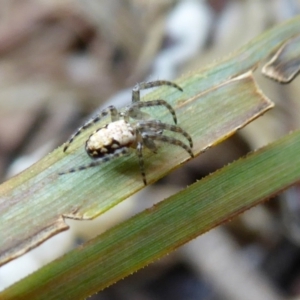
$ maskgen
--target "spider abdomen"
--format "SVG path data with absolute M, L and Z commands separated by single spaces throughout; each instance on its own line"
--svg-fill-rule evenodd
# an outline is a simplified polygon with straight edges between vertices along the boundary
M 94 158 L 98 158 L 102 157 L 107 154 L 112 154 L 118 149 L 125 147 L 129 147 L 136 142 L 136 136 L 135 132 L 129 123 L 122 119 L 108 124 L 92 133 L 86 143 L 86 151 L 90 157 Z

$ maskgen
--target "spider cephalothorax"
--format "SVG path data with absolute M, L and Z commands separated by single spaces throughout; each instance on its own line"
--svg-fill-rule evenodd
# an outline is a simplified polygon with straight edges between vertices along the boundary
M 66 172 L 59 173 L 60 175 L 86 169 L 92 167 L 99 165 L 110 160 L 124 155 L 128 153 L 130 148 L 135 148 L 139 159 L 140 168 L 144 184 L 147 184 L 144 168 L 143 147 L 150 149 L 155 153 L 157 152 L 157 145 L 154 141 L 160 141 L 181 147 L 185 150 L 193 157 L 192 149 L 193 145 L 192 139 L 188 133 L 179 126 L 163 123 L 159 120 L 152 119 L 148 119 L 148 115 L 141 111 L 141 108 L 156 106 L 163 106 L 167 108 L 172 115 L 175 124 L 177 124 L 177 119 L 174 109 L 164 100 L 140 101 L 140 90 L 165 85 L 171 86 L 181 91 L 183 90 L 173 82 L 162 81 L 145 82 L 137 84 L 134 88 L 132 94 L 132 103 L 126 107 L 123 112 L 119 112 L 114 106 L 110 106 L 102 111 L 94 118 L 90 120 L 77 130 L 71 137 L 64 147 L 64 153 L 77 135 L 78 135 L 84 130 L 100 120 L 103 117 L 110 114 L 112 121 L 105 126 L 98 129 L 92 133 L 86 142 L 85 147 L 86 152 L 93 160 L 90 164 L 71 169 Z M 180 134 L 186 138 L 189 144 L 187 145 L 179 139 L 162 134 L 166 130 Z

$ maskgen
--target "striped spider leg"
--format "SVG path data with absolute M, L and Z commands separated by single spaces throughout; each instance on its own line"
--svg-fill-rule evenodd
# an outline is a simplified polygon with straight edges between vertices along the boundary
M 144 168 L 144 161 L 142 152 L 144 146 L 149 149 L 155 153 L 157 152 L 157 146 L 154 141 L 159 141 L 183 148 L 193 159 L 194 155 L 192 151 L 193 143 L 191 136 L 179 126 L 163 123 L 158 120 L 150 120 L 148 121 L 142 121 L 137 123 L 136 127 L 137 133 L 140 137 L 137 147 L 137 154 L 139 159 L 140 169 L 145 184 L 146 186 L 146 180 Z M 169 136 L 163 134 L 163 130 L 166 130 L 180 134 L 188 140 L 189 145 L 187 145 L 179 139 Z

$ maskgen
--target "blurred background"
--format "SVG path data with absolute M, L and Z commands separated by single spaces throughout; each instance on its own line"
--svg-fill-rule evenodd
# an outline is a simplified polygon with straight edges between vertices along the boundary
M 130 102 L 132 86 L 141 81 L 163 79 L 172 80 L 186 73 L 199 69 L 213 61 L 227 55 L 264 31 L 300 13 L 300 0 L 163 0 L 157 1 L 135 0 L 68 0 L 62 1 L 48 0 L 0 0 L 0 178 L 2 182 L 33 164 L 66 141 L 70 134 L 97 110 L 110 104 L 122 107 Z M 100 300 L 204 299 L 208 300 L 237 299 L 300 299 L 300 185 L 293 187 L 276 198 L 247 212 L 224 226 L 217 228 L 185 245 L 175 252 L 92 297 Z M 150 206 L 252 150 L 278 138 L 292 130 L 300 127 L 299 77 L 288 85 L 280 85 L 265 78 L 257 71 L 255 75 L 260 88 L 277 105 L 273 110 L 226 141 L 193 160 L 154 185 L 150 186 L 93 221 L 78 221 L 66 220 L 71 229 L 52 238 L 34 250 L 0 268 L 0 290 L 4 288 L 69 250 L 143 209 Z

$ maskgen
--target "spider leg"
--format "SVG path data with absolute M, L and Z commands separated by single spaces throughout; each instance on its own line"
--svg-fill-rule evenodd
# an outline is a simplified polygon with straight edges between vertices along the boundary
M 110 113 L 112 122 L 113 121 L 117 121 L 119 118 L 119 114 L 117 110 L 114 106 L 109 106 L 96 115 L 94 118 L 89 120 L 74 133 L 67 142 L 63 150 L 65 152 L 69 146 L 73 141 L 76 136 L 77 136 L 83 131 L 94 124 L 101 120 L 102 118 Z
M 138 142 L 136 150 L 137 150 L 137 155 L 139 160 L 140 172 L 142 176 L 144 185 L 146 186 L 147 184 L 146 176 L 145 171 L 144 160 L 142 150 L 143 150 L 143 146 L 142 142 Z
M 136 119 L 143 119 L 143 115 L 144 113 L 140 111 L 140 108 L 158 106 L 163 106 L 168 109 L 170 113 L 171 113 L 175 124 L 177 124 L 177 119 L 176 114 L 172 106 L 169 104 L 164 100 L 158 99 L 160 100 L 143 101 L 142 103 L 141 101 L 135 102 L 126 108 L 124 115 Z
M 141 101 L 140 100 L 140 90 L 147 89 L 164 85 L 167 85 L 175 88 L 181 91 L 183 91 L 183 89 L 181 87 L 174 83 L 169 81 L 163 80 L 156 80 L 158 81 L 147 82 L 143 82 L 136 84 L 132 91 L 132 101 L 133 103 Z
M 86 165 L 83 165 L 78 167 L 72 168 L 64 172 L 57 173 L 59 174 L 57 175 L 62 175 L 79 171 L 94 167 L 100 165 L 109 161 L 115 158 L 117 158 L 125 155 L 129 153 L 129 148 L 125 147 L 118 149 L 113 153 L 111 154 L 107 154 L 102 157 L 97 159 Z
M 180 127 L 175 125 L 166 124 L 156 120 L 150 120 L 148 121 L 142 121 L 138 122 L 137 127 L 138 129 L 148 133 L 149 130 L 151 134 L 152 133 L 155 133 L 159 130 L 167 130 L 178 133 L 182 135 L 189 141 L 190 147 L 191 148 L 193 148 L 193 142 L 191 136 L 185 131 Z
M 175 138 L 163 135 L 158 135 L 154 132 L 145 132 L 141 134 L 144 140 L 150 139 L 153 140 L 157 140 L 174 145 L 178 146 L 182 148 L 188 152 L 191 157 L 194 157 L 191 147 L 190 147 L 185 144 L 180 140 Z

